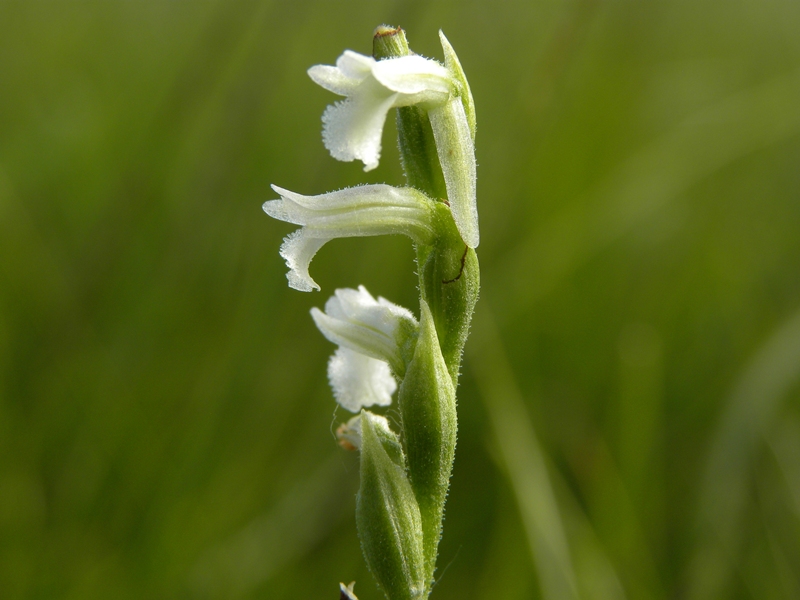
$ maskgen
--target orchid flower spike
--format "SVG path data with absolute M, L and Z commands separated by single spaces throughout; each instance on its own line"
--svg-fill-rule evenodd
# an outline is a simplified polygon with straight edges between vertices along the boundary
M 342 161 L 362 160 L 365 172 L 376 168 L 379 162 L 383 127 L 388 112 L 391 108 L 411 105 L 436 106 L 444 104 L 451 96 L 457 84 L 450 71 L 438 62 L 415 55 L 411 55 L 377 61 L 371 57 L 347 50 L 338 59 L 335 66 L 316 65 L 307 70 L 311 79 L 320 86 L 347 99 L 329 106 L 323 116 L 323 142 L 333 157 Z
M 270 217 L 304 226 L 285 238 L 280 252 L 290 270 L 287 276 L 290 287 L 302 291 L 320 290 L 319 286 L 310 276 L 308 270 L 310 262 L 318 250 L 328 241 L 335 238 L 369 236 L 389 234 L 405 234 L 418 243 L 429 244 L 435 236 L 433 221 L 434 203 L 420 192 L 411 188 L 398 188 L 381 184 L 361 186 L 314 196 L 306 196 L 272 185 L 273 189 L 282 198 L 263 203 L 263 209 Z
M 379 165 L 382 131 L 389 109 L 398 107 L 398 147 L 408 186 L 366 185 L 309 197 L 272 185 L 281 198 L 265 202 L 262 209 L 272 217 L 301 227 L 286 237 L 280 251 L 288 267 L 289 286 L 302 291 L 320 289 L 309 273 L 310 260 L 325 243 L 334 238 L 402 234 L 412 238 L 417 255 L 420 320 L 408 310 L 379 297 L 375 298 L 365 288 L 336 290 L 323 309 L 311 308 L 311 317 L 324 336 L 338 347 L 328 361 L 328 377 L 337 403 L 354 414 L 335 431 L 340 446 L 360 453 L 360 485 L 356 503 L 356 522 L 366 563 L 386 597 L 392 600 L 427 600 L 433 584 L 445 502 L 451 477 L 457 433 L 456 388 L 463 350 L 479 290 L 480 276 L 476 251 L 479 240 L 476 198 L 475 109 L 470 87 L 453 48 L 440 31 L 444 59 L 443 64 L 411 53 L 403 29 L 381 25 L 374 31 L 372 57 L 345 50 L 334 66 L 316 65 L 307 72 L 317 84 L 345 98 L 328 107 L 323 116 L 323 143 L 336 160 L 363 162 L 365 172 Z M 396 391 L 399 401 L 393 422 L 368 410 L 371 406 L 389 406 Z M 340 584 L 340 600 L 357 600 L 351 585 Z

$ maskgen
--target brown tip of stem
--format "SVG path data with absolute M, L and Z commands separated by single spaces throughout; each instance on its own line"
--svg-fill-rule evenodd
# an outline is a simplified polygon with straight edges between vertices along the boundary
M 403 31 L 401 27 L 394 27 L 387 25 L 381 25 L 376 28 L 372 37 L 377 38 L 391 36 L 396 35 Z

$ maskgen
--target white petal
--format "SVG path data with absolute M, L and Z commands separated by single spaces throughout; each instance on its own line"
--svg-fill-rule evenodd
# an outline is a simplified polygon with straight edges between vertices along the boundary
M 349 419 L 347 423 L 342 423 L 337 429 L 335 433 L 338 441 L 341 446 L 348 450 L 360 449 L 362 440 L 361 435 L 361 414 Z
M 325 89 L 342 96 L 349 96 L 357 87 L 364 78 L 354 78 L 348 77 L 337 67 L 326 65 L 315 65 L 308 69 L 307 73 L 313 81 Z
M 308 196 L 287 190 L 275 185 L 271 186 L 273 190 L 284 198 L 290 200 L 300 206 L 309 210 L 326 211 L 352 210 L 360 207 L 377 206 L 391 206 L 417 208 L 427 200 L 425 196 L 412 188 L 400 188 L 382 184 L 373 184 L 371 185 L 362 185 L 317 195 Z
M 309 75 L 316 83 L 333 92 L 348 98 L 328 107 L 323 115 L 323 139 L 325 146 L 334 158 L 344 161 L 362 160 L 365 172 L 374 169 L 379 163 L 383 125 L 390 108 L 418 104 L 433 106 L 441 105 L 447 101 L 458 84 L 449 70 L 438 62 L 414 55 L 376 61 L 371 57 L 346 50 L 337 60 L 336 66 L 317 65 L 308 70 Z
M 370 171 L 378 166 L 380 157 L 382 132 L 387 113 L 392 107 L 397 94 L 390 92 L 370 79 L 360 85 L 357 93 L 344 100 L 328 106 L 323 115 L 323 143 L 335 159 L 347 162 L 358 159 L 364 163 L 364 171 Z
M 378 304 L 392 313 L 395 318 L 400 319 L 407 319 L 417 323 L 416 319 L 411 311 L 384 298 L 379 296 L 378 299 Z M 359 286 L 359 289 L 363 288 L 365 286 Z
M 372 73 L 376 80 L 385 87 L 393 91 L 408 95 L 412 95 L 430 92 L 444 95 L 442 101 L 447 98 L 454 86 L 451 74 L 446 68 L 437 62 L 417 55 L 411 55 L 379 61 L 373 66 Z
M 410 311 L 383 298 L 376 301 L 362 284 L 357 290 L 347 288 L 337 289 L 334 296 L 326 304 L 326 313 L 333 315 L 329 309 L 329 306 L 341 314 L 347 319 L 380 332 L 390 337 L 395 337 L 400 321 L 404 319 L 416 323 L 416 319 Z M 334 305 L 334 300 L 339 302 Z
M 412 188 L 396 188 L 382 184 L 377 184 L 345 189 L 316 196 L 304 196 L 273 185 L 273 189 L 281 195 L 281 199 L 268 201 L 263 204 L 263 210 L 269 215 L 277 219 L 304 226 L 311 230 L 306 235 L 316 238 L 362 237 L 367 236 L 399 234 L 407 235 L 419 243 L 429 244 L 435 236 L 433 216 L 434 205 L 424 194 Z
M 338 348 L 330 360 L 328 366 L 328 377 L 337 402 L 344 408 L 352 412 L 358 412 L 361 408 L 374 405 L 385 406 L 389 405 L 392 400 L 391 396 L 397 388 L 397 384 L 391 374 L 388 364 L 345 348 Z
M 337 289 L 334 294 L 327 301 L 325 307 L 325 313 L 331 317 L 342 320 L 353 320 L 353 310 L 345 306 L 345 304 L 356 305 L 367 305 L 370 303 L 375 303 L 374 299 L 364 286 L 359 286 L 359 290 L 354 290 L 349 288 Z
M 287 202 L 285 198 L 267 201 L 263 203 L 262 208 L 266 214 L 275 219 L 290 223 L 302 225 L 301 218 L 293 208 L 294 202 Z
M 294 232 L 285 238 L 280 250 L 280 255 L 284 258 L 289 269 L 287 276 L 290 287 L 300 291 L 320 290 L 319 286 L 310 276 L 308 270 L 310 262 L 319 249 L 327 242 L 330 238 L 316 238 L 310 235 L 308 229 L 301 229 Z
M 341 56 L 337 60 L 336 66 L 346 77 L 354 79 L 363 79 L 370 75 L 377 61 L 373 57 L 365 55 L 349 50 L 345 50 Z
M 349 450 L 361 449 L 362 443 L 362 418 L 367 419 L 375 432 L 382 441 L 397 444 L 399 451 L 399 445 L 397 436 L 392 430 L 387 418 L 383 416 L 375 414 L 369 411 L 362 411 L 361 413 L 351 418 L 345 423 L 341 424 L 336 431 L 336 435 L 340 445 Z

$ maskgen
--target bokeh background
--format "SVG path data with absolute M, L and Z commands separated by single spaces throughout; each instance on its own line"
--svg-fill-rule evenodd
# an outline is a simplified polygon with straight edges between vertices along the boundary
M 380 598 L 361 556 L 353 520 L 358 457 L 337 447 L 331 430 L 348 415 L 336 410 L 324 371 L 332 347 L 316 330 L 308 313 L 338 287 L 365 286 L 402 305 L 416 306 L 413 252 L 406 238 L 342 240 L 327 245 L 311 265 L 322 294 L 288 290 L 278 247 L 291 227 L 260 212 L 271 182 L 310 195 L 364 182 L 403 183 L 390 121 L 380 168 L 370 173 L 328 157 L 320 140 L 320 115 L 333 98 L 304 75 L 310 65 L 333 62 L 345 47 L 369 54 L 373 27 L 381 23 L 403 25 L 416 52 L 440 59 L 437 29 L 446 31 L 470 79 L 477 105 L 483 288 L 459 388 L 460 436 L 434 598 L 473 599 L 799 598 L 800 578 L 800 3 L 793 0 L 534 0 L 530 1 L 4 0 L 0 2 L 0 598 L 239 598 L 338 598 L 338 582 L 355 580 L 361 600 Z

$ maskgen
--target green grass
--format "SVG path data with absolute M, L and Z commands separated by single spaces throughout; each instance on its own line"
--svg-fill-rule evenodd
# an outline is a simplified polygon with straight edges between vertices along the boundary
M 403 183 L 389 124 L 380 168 L 370 173 L 329 158 L 320 140 L 320 115 L 333 98 L 306 78 L 306 67 L 333 62 L 345 47 L 369 53 L 372 29 L 381 22 L 403 25 L 416 52 L 439 58 L 437 28 L 445 30 L 468 75 L 477 105 L 482 291 L 459 387 L 460 434 L 434 599 L 797 598 L 800 594 L 800 35 L 800 5 L 789 0 L 450 2 L 326 1 L 6 0 L 0 3 L 0 596 L 4 598 L 336 598 L 338 582 L 355 580 L 361 600 L 380 597 L 361 557 L 353 520 L 358 458 L 338 448 L 331 432 L 340 421 L 324 374 L 331 347 L 316 330 L 308 313 L 338 287 L 366 285 L 371 292 L 414 307 L 413 251 L 405 238 L 336 240 L 323 249 L 310 268 L 324 293 L 304 294 L 288 289 L 277 247 L 291 228 L 260 211 L 271 182 L 309 195 L 366 182 Z

